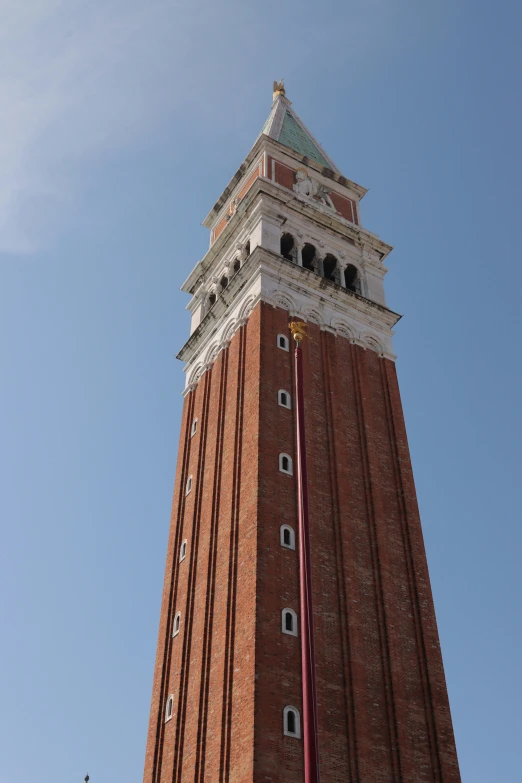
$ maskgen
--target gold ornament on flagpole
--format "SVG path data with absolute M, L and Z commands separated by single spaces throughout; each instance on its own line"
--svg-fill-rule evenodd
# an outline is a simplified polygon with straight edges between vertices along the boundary
M 307 335 L 306 333 L 307 323 L 300 321 L 289 321 L 289 327 L 295 342 L 299 344 Z

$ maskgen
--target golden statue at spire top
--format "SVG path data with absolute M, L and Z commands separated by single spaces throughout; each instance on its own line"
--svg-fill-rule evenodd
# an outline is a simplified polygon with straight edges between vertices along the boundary
M 273 97 L 274 101 L 275 99 L 278 95 L 283 95 L 281 96 L 286 97 L 286 94 L 284 85 L 284 81 L 282 78 L 279 82 L 275 81 L 273 83 Z

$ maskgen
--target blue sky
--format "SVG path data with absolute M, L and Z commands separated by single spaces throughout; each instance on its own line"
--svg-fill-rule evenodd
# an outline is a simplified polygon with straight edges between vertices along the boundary
M 250 3 L 113 0 L 0 0 L 0 353 L 3 371 L 0 392 L 2 459 L 0 580 L 2 643 L 0 655 L 0 781 L 72 783 L 90 772 L 92 783 L 141 780 L 183 386 L 182 365 L 173 357 L 188 335 L 187 299 L 178 287 L 206 249 L 209 235 L 200 223 L 246 155 L 270 110 L 272 80 L 284 77 L 293 106 L 345 175 L 370 189 L 362 204 L 363 224 L 394 245 L 386 285 L 389 306 L 405 315 L 396 330 L 395 345 L 463 780 L 472 783 L 513 783 L 520 780 L 521 693 L 520 564 L 520 259 L 515 240 L 521 206 L 520 3 L 475 1 L 349 0 Z

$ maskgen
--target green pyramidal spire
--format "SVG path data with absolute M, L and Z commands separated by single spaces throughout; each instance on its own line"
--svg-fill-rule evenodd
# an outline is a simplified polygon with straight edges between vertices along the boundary
M 263 128 L 261 133 L 328 168 L 340 173 L 336 166 L 310 132 L 291 107 L 291 103 L 286 96 L 283 81 L 274 83 L 274 100 L 270 114 Z

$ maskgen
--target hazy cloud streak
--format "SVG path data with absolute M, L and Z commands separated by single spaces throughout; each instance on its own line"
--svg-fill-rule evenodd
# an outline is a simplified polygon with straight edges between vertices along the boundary
M 356 59 L 368 48 L 375 49 L 377 37 L 386 30 L 395 4 L 380 0 L 353 2 L 337 13 L 339 24 L 326 26 L 324 9 L 316 19 L 304 12 L 297 35 L 292 12 L 273 0 L 269 0 L 260 16 L 257 5 L 229 0 L 217 6 L 208 0 L 196 3 L 192 0 L 108 0 L 104 2 L 75 0 L 0 0 L 0 252 L 31 252 L 50 239 L 62 216 L 72 206 L 82 166 L 149 137 L 154 123 L 171 123 L 173 136 L 181 132 L 177 120 L 189 106 L 193 130 L 197 121 L 220 126 L 218 132 L 236 131 L 244 118 L 239 110 L 236 119 L 229 109 L 234 100 L 242 100 L 263 81 L 269 94 L 270 79 L 283 75 L 303 78 L 325 70 L 324 53 L 334 69 L 337 52 L 349 50 Z M 317 58 L 322 50 L 324 56 L 318 71 Z M 256 31 L 256 47 L 252 47 L 252 33 Z

